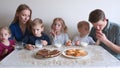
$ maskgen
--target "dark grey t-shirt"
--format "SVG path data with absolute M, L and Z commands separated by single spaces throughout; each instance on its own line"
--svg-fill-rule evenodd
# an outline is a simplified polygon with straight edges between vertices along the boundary
M 115 44 L 120 46 L 120 25 L 116 23 L 113 23 L 108 21 L 107 25 L 102 31 L 106 36 L 109 40 Z M 120 54 L 118 54 L 113 51 L 108 47 L 104 44 L 102 43 L 100 43 L 101 46 L 109 52 L 120 60 Z M 96 33 L 95 35 L 96 31 L 94 27 L 91 29 L 90 36 L 93 37 L 93 38 L 96 42 L 97 39 L 96 38 Z

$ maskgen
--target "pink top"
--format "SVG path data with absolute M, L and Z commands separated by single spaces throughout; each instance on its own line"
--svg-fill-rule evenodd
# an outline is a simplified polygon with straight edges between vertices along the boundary
M 5 46 L 4 44 L 0 43 L 0 60 L 1 60 L 13 51 L 14 49 L 13 45 L 15 45 L 15 41 L 11 40 L 9 40 L 10 44 L 9 46 Z M 8 53 L 5 55 L 4 56 L 2 55 L 5 49 L 8 49 Z

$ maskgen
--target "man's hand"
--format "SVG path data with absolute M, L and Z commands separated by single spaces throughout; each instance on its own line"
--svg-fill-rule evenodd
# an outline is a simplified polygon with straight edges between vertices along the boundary
M 104 43 L 107 39 L 108 40 L 106 37 L 106 36 L 102 31 L 98 30 L 96 32 L 96 38 L 100 41 Z

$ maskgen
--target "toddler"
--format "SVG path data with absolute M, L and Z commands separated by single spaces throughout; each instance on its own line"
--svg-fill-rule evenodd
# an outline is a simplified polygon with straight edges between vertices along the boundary
M 38 40 L 39 40 L 39 43 L 40 41 L 43 46 L 50 45 L 51 43 L 49 38 L 44 32 L 43 34 L 44 28 L 43 23 L 41 19 L 37 18 L 33 20 L 30 25 L 31 25 L 31 33 L 24 38 L 23 41 L 24 44 L 26 49 L 31 50 L 33 50 L 35 47 L 35 41 Z
M 73 45 L 81 45 L 81 42 L 85 42 L 85 43 L 93 45 L 91 44 L 98 44 L 96 43 L 95 42 L 92 38 L 93 37 L 88 36 L 88 35 L 90 31 L 90 26 L 88 22 L 86 21 L 81 21 L 77 24 L 78 32 L 81 33 L 77 36 L 75 36 L 75 37 L 72 42 L 73 42 Z
M 0 27 L 0 60 L 1 60 L 13 51 L 15 46 L 15 41 L 11 40 L 8 39 L 12 36 L 11 35 L 10 31 L 8 27 L 4 26 L 5 27 Z

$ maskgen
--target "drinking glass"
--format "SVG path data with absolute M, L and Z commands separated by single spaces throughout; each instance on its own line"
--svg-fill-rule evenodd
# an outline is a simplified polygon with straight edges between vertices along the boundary
M 85 47 L 89 44 L 86 42 L 81 42 L 80 45 L 84 47 Z
M 23 42 L 19 41 L 21 42 L 17 42 L 15 48 L 15 49 L 20 50 L 24 48 L 23 46 Z
M 54 42 L 54 46 L 58 47 L 58 48 L 62 46 L 62 45 L 61 41 L 57 40 L 55 41 Z
M 35 46 L 38 48 L 42 48 L 43 46 L 41 41 L 40 40 L 36 40 L 35 42 Z

